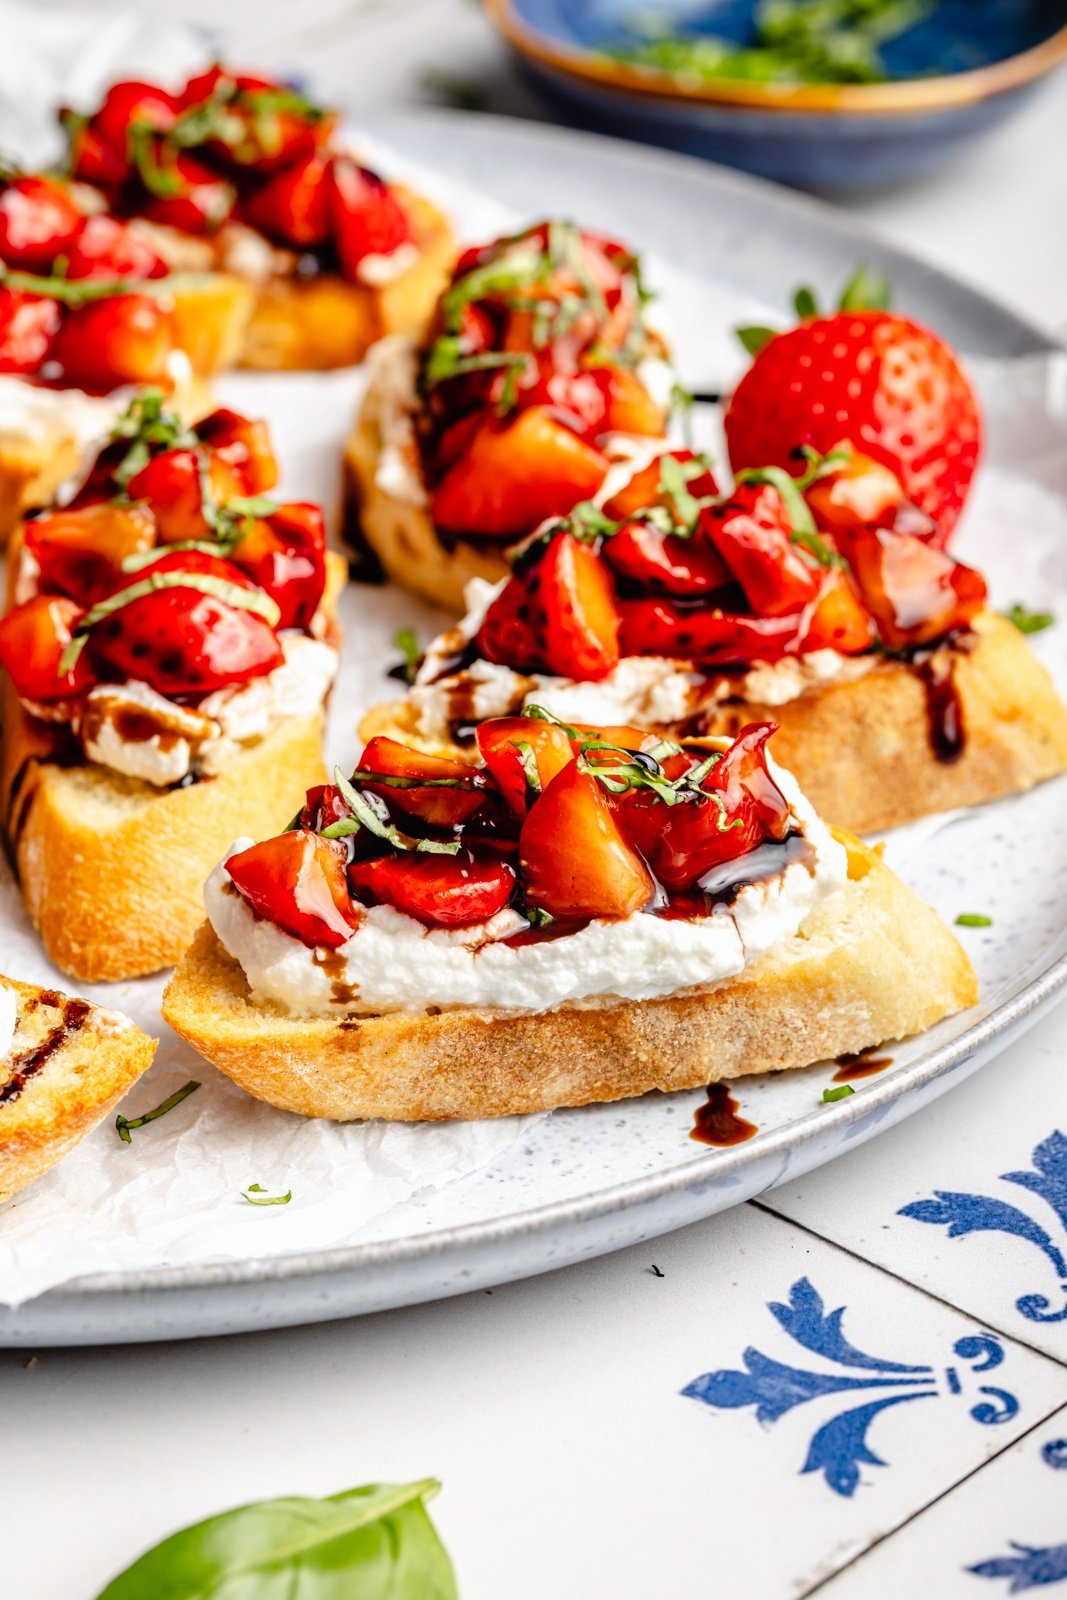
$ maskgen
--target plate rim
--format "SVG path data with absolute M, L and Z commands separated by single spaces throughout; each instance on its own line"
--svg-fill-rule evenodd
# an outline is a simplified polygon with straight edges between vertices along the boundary
M 1016 993 L 980 1015 L 957 1036 L 833 1106 L 817 1105 L 800 1117 L 732 1149 L 708 1150 L 677 1166 L 632 1178 L 584 1196 L 551 1201 L 535 1207 L 394 1238 L 290 1252 L 270 1257 L 122 1269 L 67 1280 L 15 1305 L 0 1301 L 0 1315 L 15 1322 L 23 1309 L 69 1311 L 71 1302 L 134 1294 L 211 1292 L 356 1271 L 362 1267 L 408 1265 L 446 1255 L 593 1222 L 745 1170 L 750 1164 L 807 1147 L 832 1125 L 843 1136 L 852 1125 L 936 1081 L 1020 1025 L 1027 1026 L 1067 985 L 1066 951 L 1040 968 Z M 994 313 L 1004 327 L 1028 338 L 1033 353 L 1054 353 L 1063 347 L 1045 330 L 983 292 L 884 239 L 863 220 L 852 219 L 825 201 L 694 157 L 609 136 L 490 114 L 420 108 L 360 118 L 360 128 L 387 140 L 390 127 L 468 124 L 479 133 L 491 122 L 505 138 L 567 146 L 594 144 L 650 168 L 682 165 L 716 186 L 756 193 L 786 209 L 796 209 L 852 239 L 867 239 L 881 256 L 906 261 L 945 288 Z

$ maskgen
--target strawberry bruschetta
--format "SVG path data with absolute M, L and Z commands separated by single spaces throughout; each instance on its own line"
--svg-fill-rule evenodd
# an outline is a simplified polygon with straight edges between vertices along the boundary
M 123 1015 L 52 990 L 0 977 L 0 1202 L 7 1199 L 44 1174 L 93 1130 L 151 1064 L 157 1044 Z
M 362 164 L 339 133 L 339 116 L 280 82 L 215 66 L 191 78 L 178 93 L 139 80 L 115 83 L 91 115 L 64 112 L 73 177 L 98 189 L 113 215 L 129 220 L 133 233 L 166 261 L 170 271 L 223 276 L 240 284 L 246 305 L 233 356 L 243 365 L 265 369 L 332 368 L 360 361 L 372 341 L 391 331 L 423 328 L 451 264 L 454 249 L 447 221 L 428 200 L 381 178 Z
M 810 451 L 799 480 L 778 466 L 740 473 L 731 493 L 719 494 L 706 464 L 686 451 L 667 450 L 599 504 L 586 503 L 564 518 L 547 521 L 516 555 L 511 576 L 497 585 L 472 583 L 467 617 L 428 648 L 405 700 L 370 712 L 360 728 L 365 738 L 381 732 L 451 756 L 473 755 L 476 725 L 482 718 L 518 712 L 533 699 L 565 717 L 611 722 L 644 720 L 670 735 L 731 734 L 750 721 L 772 718 L 781 725 L 775 746 L 821 814 L 856 833 L 878 830 L 930 813 L 1022 790 L 1067 768 L 1067 711 L 1018 629 L 988 609 L 984 578 L 929 540 L 931 525 L 889 469 L 844 443 L 821 458 Z
M 162 1013 L 175 1029 L 242 1087 L 284 1109 L 312 1116 L 400 1119 L 479 1118 L 608 1100 L 805 1065 L 913 1033 L 973 1003 L 977 987 L 969 961 L 942 922 L 862 844 L 826 829 L 791 778 L 766 755 L 773 724 L 751 725 L 734 740 L 673 743 L 635 727 L 570 727 L 531 708 L 530 716 L 485 722 L 478 730 L 479 762 L 472 766 L 427 756 L 386 739 L 371 740 L 351 777 L 312 791 L 287 833 L 261 843 L 238 841 L 207 882 L 207 920 L 168 986 Z
M 267 496 L 277 474 L 265 424 L 217 410 L 190 430 L 151 391 L 132 403 L 70 501 L 29 518 L 13 541 L 8 612 L 0 621 L 3 733 L 0 749 L 0 819 L 29 911 L 53 960 L 65 970 L 86 979 L 120 978 L 154 970 L 176 959 L 198 919 L 198 883 L 236 829 L 267 833 L 289 816 L 320 769 L 324 705 L 338 659 L 332 598 L 344 576 L 344 562 L 326 552 L 322 512 L 311 503 L 280 504 Z
M 462 254 L 425 339 L 389 338 L 370 353 L 370 383 L 346 454 L 347 532 L 393 579 L 439 604 L 461 610 L 464 584 L 473 576 L 497 578 L 506 570 L 504 551 L 549 515 L 562 515 L 600 489 L 612 463 L 639 439 L 664 433 L 665 409 L 647 385 L 665 375 L 662 343 L 643 323 L 643 293 L 637 260 L 625 246 L 564 221 L 552 220 Z
M 126 225 L 100 212 L 98 199 L 89 189 L 49 176 L 4 168 L 0 172 L 0 544 L 29 506 L 45 503 L 127 404 L 136 386 L 150 384 L 167 388 L 174 404 L 191 416 L 205 407 L 194 379 L 215 369 L 205 350 L 214 349 L 234 318 L 234 292 L 245 293 L 236 280 L 171 277 L 161 256 Z M 196 341 L 184 337 L 192 328 L 200 332 Z

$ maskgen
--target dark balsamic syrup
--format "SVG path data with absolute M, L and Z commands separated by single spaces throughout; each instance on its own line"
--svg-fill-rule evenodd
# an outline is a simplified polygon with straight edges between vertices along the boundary
M 846 1055 L 839 1058 L 839 1065 L 831 1080 L 832 1083 L 839 1084 L 869 1077 L 882 1072 L 893 1065 L 893 1058 L 889 1056 L 870 1056 L 865 1053 Z
M 694 1125 L 690 1135 L 693 1140 L 715 1147 L 728 1147 L 747 1141 L 758 1133 L 758 1127 L 740 1116 L 738 1104 L 725 1082 L 708 1085 L 706 1103 L 698 1107 L 694 1117 Z
M 91 1012 L 90 1003 L 79 999 L 67 999 L 52 991 L 44 991 L 38 999 L 38 1005 L 53 1006 L 60 1008 L 60 1019 L 49 1031 L 40 1043 L 15 1055 L 6 1067 L 7 1079 L 0 1086 L 0 1106 L 7 1105 L 17 1100 L 29 1082 L 41 1072 L 53 1055 L 83 1027 Z

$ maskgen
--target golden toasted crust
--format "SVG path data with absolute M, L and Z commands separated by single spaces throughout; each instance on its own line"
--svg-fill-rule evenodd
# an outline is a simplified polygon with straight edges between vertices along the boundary
M 192 1045 L 248 1092 L 290 1112 L 342 1120 L 372 1117 L 392 1120 L 473 1119 L 632 1097 L 654 1089 L 671 1091 L 747 1074 L 794 1068 L 913 1034 L 976 1002 L 978 984 L 967 957 L 937 915 L 860 842 L 849 840 L 850 882 L 816 909 L 797 934 L 742 973 L 702 993 L 652 1001 L 564 1007 L 532 1016 L 472 1009 L 345 1019 L 299 1018 L 253 1004 L 242 970 L 223 950 L 210 926 L 203 925 L 164 993 L 163 1016 Z
M 357 422 L 346 443 L 343 459 L 344 491 L 344 536 L 356 549 L 369 552 L 371 563 L 405 588 L 432 603 L 462 614 L 464 610 L 464 587 L 473 576 L 495 582 L 511 571 L 501 546 L 459 540 L 443 545 L 427 508 L 399 500 L 380 488 L 376 476 L 382 447 L 379 398 L 372 384 L 367 390 Z
M 701 721 L 702 733 L 732 736 L 753 720 L 777 722 L 772 751 L 780 764 L 792 772 L 819 814 L 853 833 L 877 832 L 938 811 L 973 805 L 1027 789 L 1067 769 L 1067 712 L 1048 674 L 1016 627 L 989 611 L 975 619 L 976 648 L 954 652 L 954 678 L 965 736 L 962 754 L 953 762 L 939 760 L 932 743 L 926 689 L 920 675 L 905 663 L 885 659 L 855 681 L 814 687 L 782 706 L 734 699 L 712 709 Z M 410 700 L 374 707 L 359 723 L 363 740 L 380 733 L 442 754 L 475 759 L 474 750 L 420 737 Z
M 173 311 L 177 345 L 187 354 L 194 373 L 205 378 L 237 365 L 241 357 L 256 302 L 254 285 L 232 274 L 219 271 L 191 274 L 175 274 L 173 280 Z
M 321 370 L 354 364 L 363 358 L 371 344 L 386 333 L 404 331 L 421 332 L 428 321 L 437 298 L 445 284 L 456 252 L 447 219 L 427 200 L 396 185 L 412 223 L 413 238 L 419 249 L 418 258 L 408 270 L 380 288 L 353 282 L 329 274 L 306 280 L 276 277 L 257 285 L 254 308 L 245 333 L 239 364 L 263 370 Z
M 54 731 L 27 713 L 6 674 L 0 675 L 0 822 L 28 912 L 51 959 L 65 972 L 87 981 L 118 980 L 151 972 L 177 961 L 203 916 L 202 886 L 214 864 L 236 836 L 268 837 L 283 828 L 303 803 L 307 788 L 323 781 L 322 740 L 326 712 L 282 721 L 264 739 L 242 750 L 221 774 L 183 788 L 163 790 L 85 761 L 65 767 Z M 330 594 L 343 582 L 344 561 L 330 552 Z
M 7 1098 L 0 1102 L 0 1201 L 19 1191 L 57 1163 L 105 1117 L 152 1062 L 157 1044 L 124 1017 L 49 990 L 44 990 L 4 977 L 0 984 L 17 995 L 17 1027 L 11 1053 L 0 1065 L 0 1085 Z

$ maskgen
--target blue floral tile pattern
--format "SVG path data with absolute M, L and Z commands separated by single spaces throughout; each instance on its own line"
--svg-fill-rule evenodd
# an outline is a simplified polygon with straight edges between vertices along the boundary
M 867 1443 L 867 1430 L 881 1413 L 912 1401 L 964 1394 L 970 1376 L 995 1369 L 1005 1360 L 1001 1342 L 991 1334 L 968 1335 L 957 1340 L 951 1349 L 959 1361 L 944 1368 L 943 1375 L 931 1365 L 918 1366 L 867 1354 L 848 1341 L 843 1330 L 844 1306 L 827 1313 L 821 1296 L 805 1276 L 791 1286 L 788 1303 L 768 1302 L 770 1313 L 798 1346 L 845 1370 L 836 1373 L 791 1366 L 769 1357 L 750 1345 L 743 1353 L 744 1370 L 725 1368 L 701 1374 L 683 1388 L 682 1395 L 718 1409 L 739 1409 L 751 1406 L 758 1422 L 769 1426 L 801 1404 L 832 1395 L 846 1397 L 874 1390 L 885 1391 L 859 1405 L 842 1409 L 813 1433 L 800 1473 L 820 1472 L 833 1493 L 851 1498 L 860 1482 L 860 1467 L 888 1465 Z M 977 1423 L 992 1426 L 1017 1416 L 1020 1404 L 1012 1393 L 994 1385 L 980 1384 L 968 1415 Z

